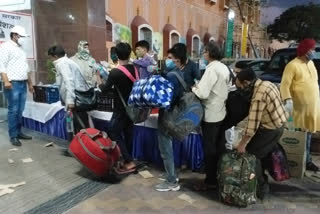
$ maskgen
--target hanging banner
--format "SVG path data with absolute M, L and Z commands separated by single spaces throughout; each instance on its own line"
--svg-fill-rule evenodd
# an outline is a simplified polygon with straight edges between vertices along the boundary
M 232 57 L 233 45 L 233 40 L 234 24 L 234 19 L 228 19 L 227 30 L 227 36 L 225 48 L 225 56 L 226 58 L 230 58 Z
M 247 51 L 247 41 L 248 31 L 249 25 L 245 23 L 243 23 L 242 26 L 242 33 L 241 48 L 241 55 L 242 57 L 246 57 Z
M 153 53 L 157 55 L 157 59 L 159 59 L 159 60 L 163 58 L 163 35 L 161 33 L 157 32 L 153 32 L 152 37 L 153 42 L 152 43 L 152 49 Z
M 113 30 L 114 32 L 113 37 L 114 43 L 125 42 L 131 44 L 131 36 L 132 34 L 130 28 L 127 27 L 127 26 L 117 23 L 113 25 L 114 29 Z
M 1 43 L 11 40 L 10 35 L 11 30 L 15 25 L 19 25 L 25 28 L 26 32 L 26 34 L 30 36 L 25 38 L 26 41 L 22 47 L 26 53 L 28 59 L 34 59 L 36 58 L 35 45 L 35 41 L 33 27 L 33 23 L 32 16 L 31 14 L 19 13 L 12 12 L 0 11 L 0 44 L 1 46 Z

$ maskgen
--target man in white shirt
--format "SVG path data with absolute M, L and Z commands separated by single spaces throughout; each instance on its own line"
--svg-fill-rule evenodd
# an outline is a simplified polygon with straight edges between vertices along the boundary
M 12 39 L 4 43 L 0 47 L 0 71 L 5 88 L 4 93 L 8 103 L 8 125 L 10 141 L 14 146 L 21 146 L 21 143 L 19 139 L 32 139 L 32 137 L 25 135 L 21 132 L 22 120 L 22 113 L 24 109 L 27 95 L 27 84 L 29 89 L 32 94 L 34 92 L 32 83 L 30 75 L 30 70 L 27 62 L 27 58 L 25 53 L 22 48 L 24 40 L 27 35 L 24 28 L 20 26 L 16 26 L 11 29 L 10 37 Z

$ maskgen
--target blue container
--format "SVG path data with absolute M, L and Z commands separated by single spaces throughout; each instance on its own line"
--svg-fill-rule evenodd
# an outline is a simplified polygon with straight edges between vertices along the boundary
M 46 87 L 46 103 L 50 104 L 53 103 L 58 102 L 60 100 L 59 91 L 58 87 L 54 87 L 50 86 L 51 87 Z

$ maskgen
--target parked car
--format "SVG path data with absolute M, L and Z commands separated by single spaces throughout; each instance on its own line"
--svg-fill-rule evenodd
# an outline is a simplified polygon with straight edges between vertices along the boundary
M 260 79 L 270 81 L 274 83 L 278 83 L 278 85 L 281 81 L 282 77 L 285 67 L 288 63 L 289 62 L 296 57 L 297 48 L 283 48 L 285 49 L 280 49 L 275 52 L 271 58 L 271 59 L 266 68 L 265 71 L 262 70 L 262 74 L 260 75 Z M 318 72 L 318 76 L 320 77 L 320 47 L 316 47 L 315 51 L 316 51 L 314 62 L 316 68 Z M 257 72 L 261 72 L 261 71 L 257 71 Z
M 256 59 L 252 61 L 248 63 L 247 62 L 247 66 L 251 68 L 256 73 L 258 77 L 264 72 L 268 65 L 269 61 L 268 59 Z

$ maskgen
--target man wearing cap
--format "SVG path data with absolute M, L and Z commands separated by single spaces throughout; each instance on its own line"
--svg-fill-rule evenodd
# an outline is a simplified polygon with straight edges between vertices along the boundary
M 26 33 L 24 28 L 20 26 L 16 26 L 11 29 L 10 38 L 12 39 L 4 43 L 0 47 L 0 71 L 4 85 L 4 93 L 8 103 L 8 125 L 10 141 L 14 146 L 21 146 L 21 143 L 19 139 L 32 139 L 31 137 L 26 135 L 21 132 L 22 120 L 22 113 L 24 109 L 27 95 L 27 84 L 29 89 L 32 94 L 34 92 L 30 75 L 30 70 L 27 61 L 26 55 L 22 48 L 24 38 L 28 36 Z
M 288 63 L 284 71 L 280 87 L 281 95 L 285 103 L 286 110 L 293 115 L 293 118 L 295 127 L 309 132 L 307 139 L 307 157 L 306 166 L 307 170 L 315 171 L 319 171 L 319 167 L 312 162 L 312 158 L 310 154 L 311 134 L 310 132 L 320 131 L 320 106 L 319 91 L 317 70 L 312 60 L 315 54 L 315 48 L 316 42 L 312 39 L 306 39 L 301 41 L 297 49 L 297 57 Z

